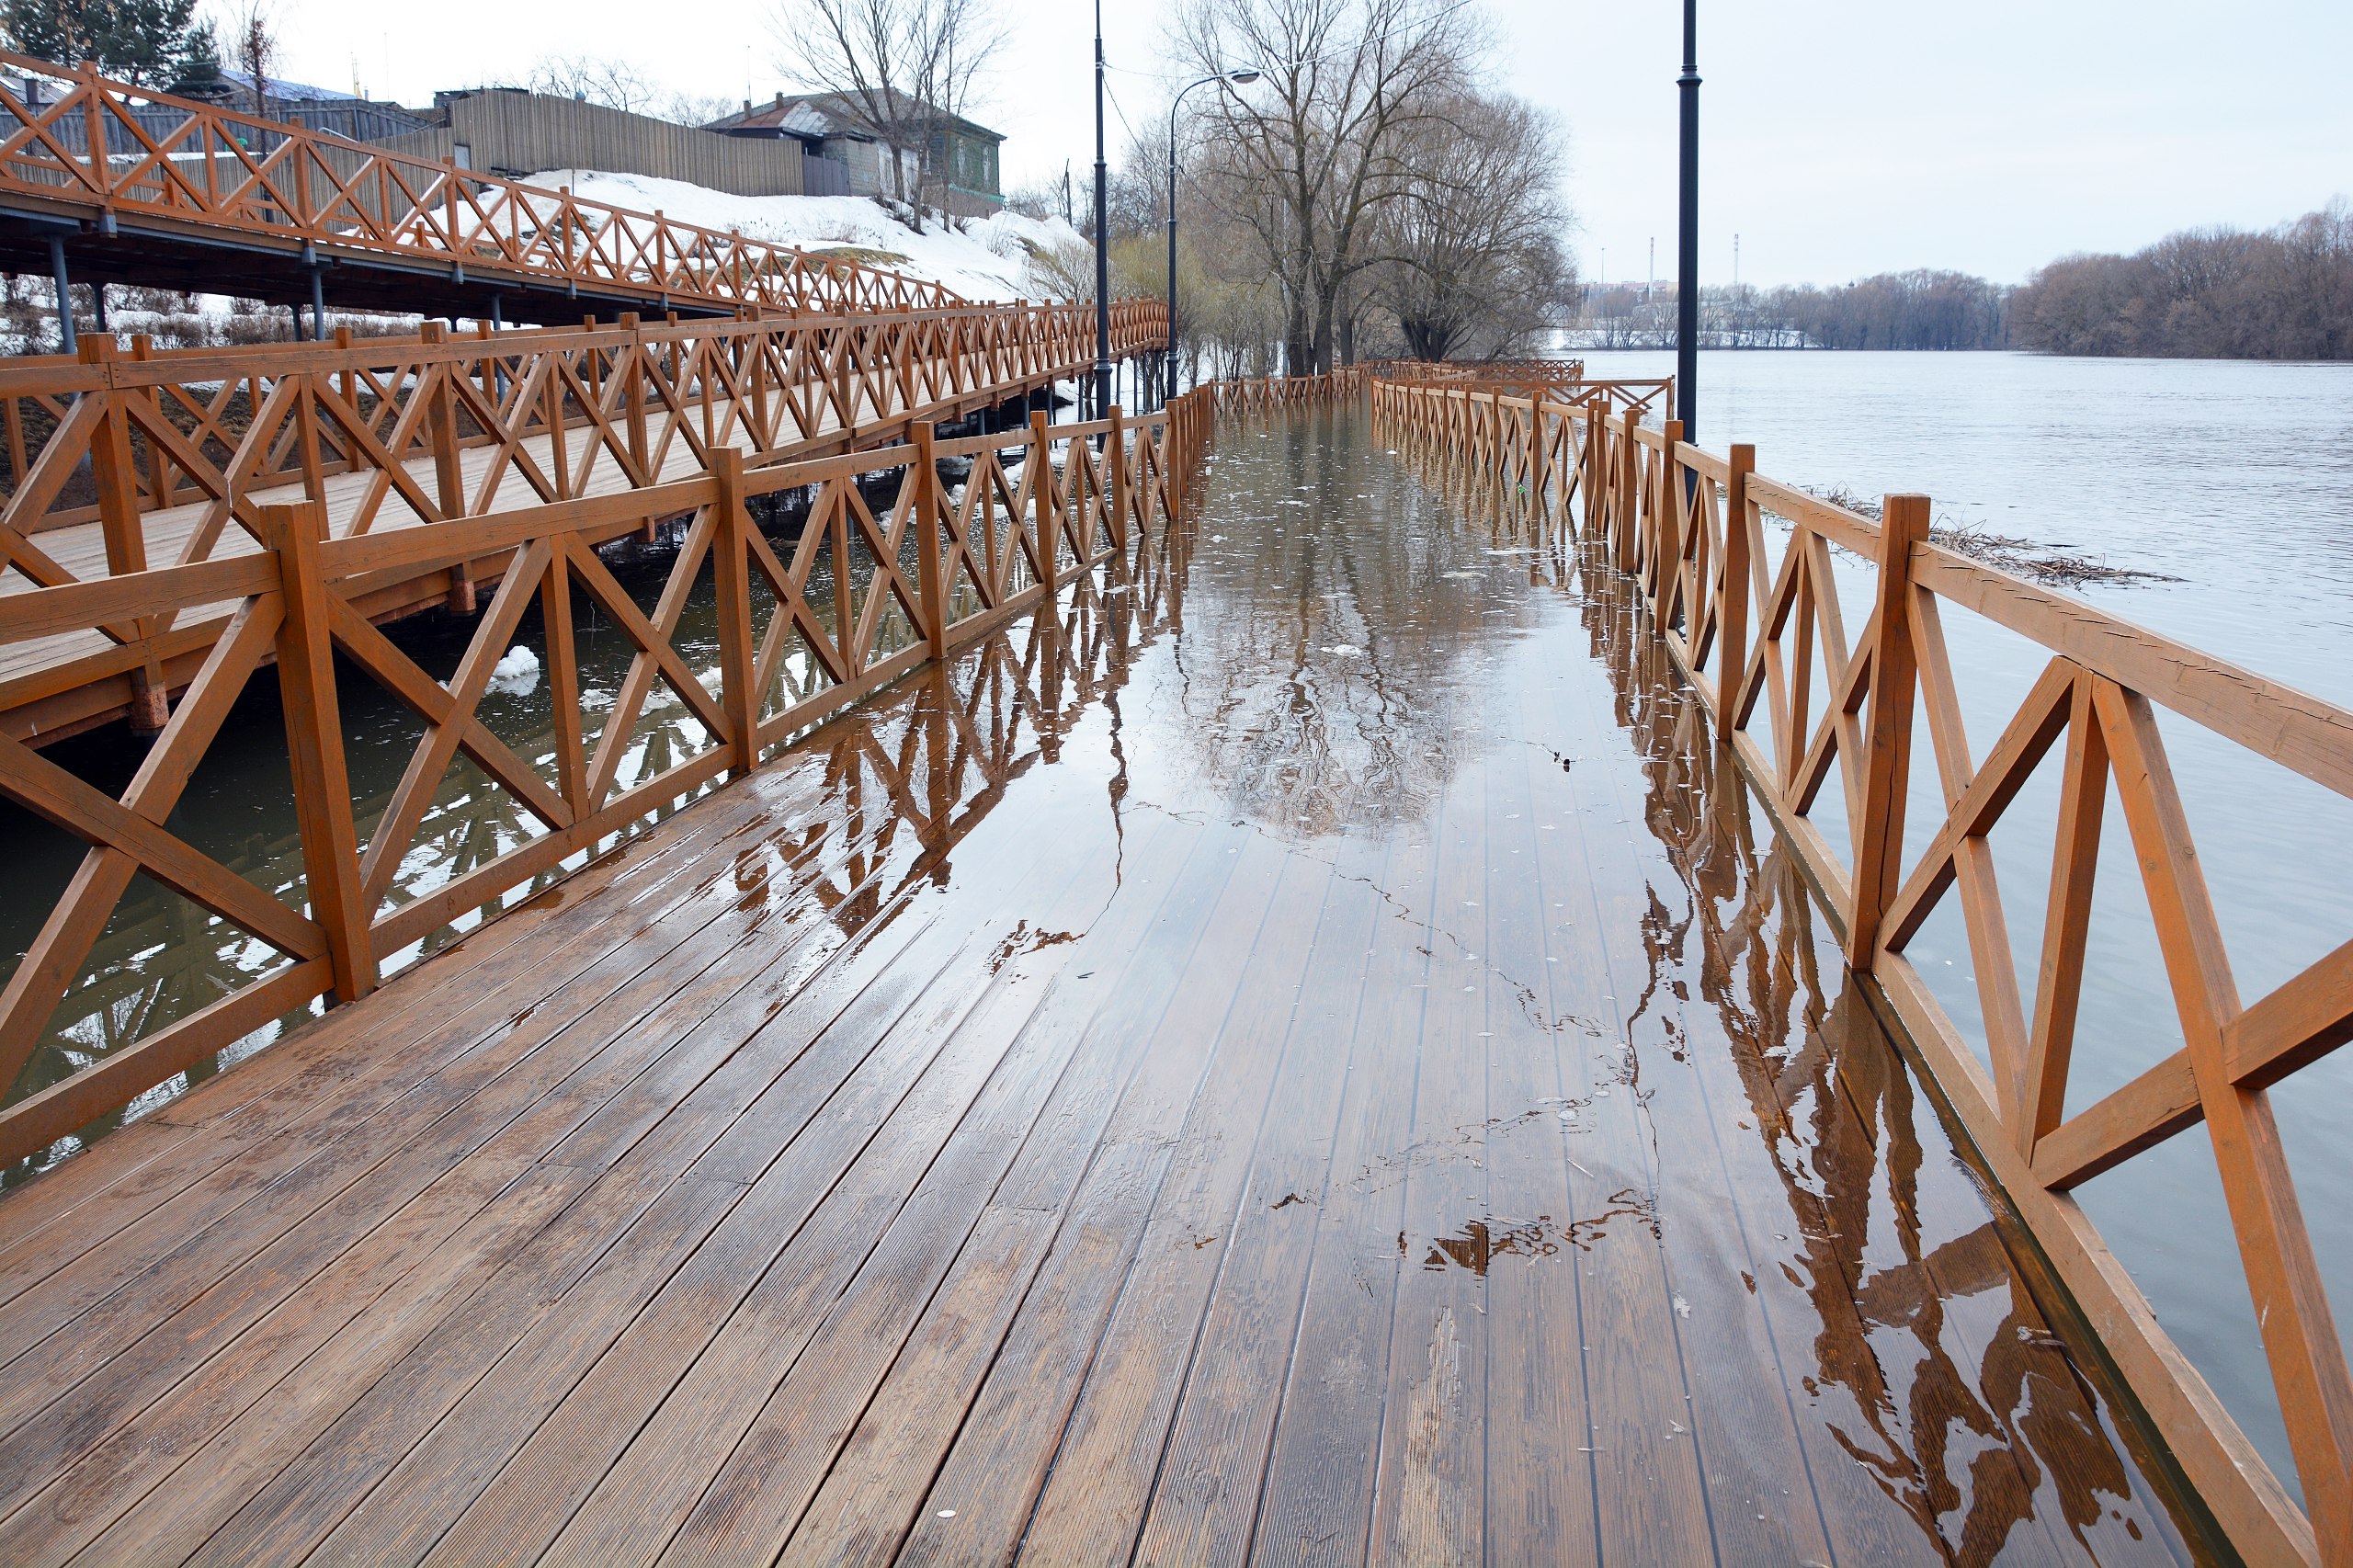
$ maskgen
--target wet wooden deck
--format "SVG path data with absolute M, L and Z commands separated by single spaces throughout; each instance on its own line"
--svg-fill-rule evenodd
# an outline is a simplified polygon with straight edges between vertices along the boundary
M 1236 444 L 1174 580 L 1070 606 L 1065 621 L 1018 625 L 392 983 L 197 1088 L 0 1201 L 0 1560 L 14 1563 L 357 1562 L 2136 1562 L 2193 1560 L 2105 1406 L 2038 1308 L 1932 1110 L 1842 975 L 1793 867 L 1694 737 L 1699 722 L 1621 597 L 1464 527 L 1352 448 L 1319 456 L 1276 431 L 1260 449 Z

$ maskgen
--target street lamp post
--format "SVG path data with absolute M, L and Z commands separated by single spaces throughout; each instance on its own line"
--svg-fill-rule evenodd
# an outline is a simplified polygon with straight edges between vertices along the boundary
M 1680 105 L 1680 148 L 1677 384 L 1674 412 L 1682 420 L 1685 441 L 1696 443 L 1696 363 L 1699 319 L 1698 208 L 1699 200 L 1699 91 L 1701 80 L 1696 69 L 1696 0 L 1683 0 L 1683 69 L 1678 80 Z
M 1095 369 L 1096 396 L 1093 415 L 1099 419 L 1107 415 L 1112 398 L 1112 372 L 1108 296 L 1108 209 L 1105 111 L 1105 62 L 1101 28 L 1101 0 L 1097 0 L 1095 46 L 1095 100 L 1097 129 L 1097 157 L 1094 167 L 1094 213 L 1096 255 L 1097 356 Z
M 1166 237 L 1167 244 L 1168 374 L 1164 380 L 1164 391 L 1174 390 L 1179 364 L 1177 335 L 1177 242 L 1176 132 L 1178 108 L 1184 97 L 1197 87 L 1219 81 L 1245 85 L 1257 80 L 1261 73 L 1252 69 L 1239 69 L 1204 77 L 1181 88 L 1171 104 L 1169 128 Z

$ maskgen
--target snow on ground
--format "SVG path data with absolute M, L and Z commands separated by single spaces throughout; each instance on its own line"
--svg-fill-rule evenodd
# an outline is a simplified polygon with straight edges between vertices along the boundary
M 737 230 L 746 237 L 817 251 L 845 249 L 858 253 L 853 259 L 936 281 L 971 301 L 1043 300 L 1051 290 L 1033 276 L 1029 263 L 1033 251 L 1086 246 L 1081 234 L 1062 220 L 1039 221 L 1002 210 L 984 220 L 953 221 L 954 227 L 930 225 L 919 235 L 867 197 L 740 197 L 678 181 L 635 175 L 554 169 L 529 176 L 527 183 L 551 188 L 568 184 L 577 197 L 722 231 Z
M 816 252 L 845 249 L 857 261 L 937 281 L 969 301 L 1048 300 L 1056 291 L 1030 264 L 1039 251 L 1086 251 L 1085 238 L 1062 220 L 1039 221 L 1004 210 L 985 219 L 931 224 L 919 235 L 866 197 L 738 197 L 682 182 L 638 176 L 561 170 L 537 175 L 530 182 L 547 187 L 570 184 L 577 196 L 640 211 L 656 210 L 679 221 Z M 286 339 L 292 333 L 288 311 L 211 294 L 118 288 L 111 292 L 110 325 L 118 334 L 150 333 L 160 348 L 191 347 Z M 57 353 L 59 347 L 46 284 L 28 278 L 0 307 L 0 355 Z M 330 312 L 330 328 L 347 320 L 361 335 L 415 330 L 416 316 Z

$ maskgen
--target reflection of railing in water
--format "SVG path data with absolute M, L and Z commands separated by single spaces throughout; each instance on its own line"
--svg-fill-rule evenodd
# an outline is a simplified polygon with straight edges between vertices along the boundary
M 127 790 L 111 798 L 16 741 L 0 737 L 0 790 L 93 846 L 0 997 L 0 1070 L 16 1078 L 133 874 L 142 871 L 284 955 L 269 972 L 0 1112 L 0 1157 L 23 1158 L 320 995 L 358 996 L 375 986 L 385 957 L 413 950 L 472 911 L 498 908 L 725 775 L 749 773 L 775 746 L 1100 568 L 1149 576 L 1205 426 L 1203 401 L 1188 397 L 1151 416 L 1051 427 L 1040 414 L 1028 432 L 939 441 L 922 425 L 911 444 L 750 471 L 735 448 L 714 449 L 708 474 L 624 493 L 384 532 L 324 540 L 316 504 L 263 508 L 265 552 L 12 596 L 0 634 L 12 642 L 226 599 L 238 607 Z M 190 846 L 165 824 L 254 670 L 277 659 L 309 912 L 300 913 Z M 449 681 L 436 681 L 368 620 L 358 602 L 386 574 L 449 571 L 494 551 L 513 557 Z M 424 737 L 364 844 L 351 809 L 332 657 L 337 652 L 423 720 Z M 404 871 L 447 776 L 461 754 L 517 807 L 516 837 L 481 865 L 412 891 Z M 544 624 L 555 766 L 542 771 L 483 722 L 480 705 L 527 609 Z M 577 602 L 592 603 L 633 645 L 630 666 L 597 733 L 585 723 L 574 626 Z M 617 583 L 597 549 L 677 514 L 693 519 L 651 611 Z M 806 486 L 816 498 L 797 542 L 782 555 L 750 524 L 749 501 Z M 716 598 L 718 667 L 698 673 L 675 644 L 684 607 L 706 578 Z M 650 738 L 672 754 L 648 759 L 647 713 L 660 691 L 693 723 Z M 942 460 L 970 460 L 970 481 L 952 493 L 938 472 Z M 877 511 L 861 486 L 895 474 L 893 499 Z
M 1647 942 L 1654 995 L 1698 929 L 1699 983 L 1791 1210 L 1806 1218 L 1797 1278 L 1821 1328 L 1811 1346 L 1823 1384 L 1852 1394 L 1851 1428 L 1832 1421 L 1843 1449 L 1959 1562 L 1987 1562 L 2035 1512 L 2042 1493 L 2075 1531 L 2097 1524 L 2109 1498 L 2132 1490 L 2113 1449 L 2081 1438 L 2101 1428 L 1993 1221 L 1928 1247 L 1915 1225 L 1874 1230 L 1873 1209 L 1882 1197 L 1901 1213 L 1916 1214 L 1927 1170 L 1916 1121 L 1934 1108 L 1918 1101 L 1860 991 L 1822 959 L 1835 952 L 1788 839 L 1774 834 L 1761 854 L 1745 786 L 1707 741 L 1707 721 L 1643 614 L 1640 590 L 1589 545 L 1564 559 L 1578 573 L 1592 657 L 1610 673 L 1617 716 L 1646 759 L 1643 821 L 1681 881 L 1682 910 L 1654 903 Z M 2005 1291 L 1999 1324 L 1970 1339 L 1977 1356 L 1958 1356 L 1943 1335 L 1949 1309 L 1963 1299 Z M 1984 1464 L 1988 1438 L 2016 1464 L 2015 1475 Z M 1905 1352 L 1890 1358 L 1881 1335 L 1894 1336 Z M 1900 1385 L 1891 1379 L 1890 1359 L 1908 1369 Z M 1804 1044 L 1785 1055 L 1770 1050 L 1794 1038 Z M 1901 1261 L 1875 1254 L 1893 1241 Z
M 1916 1045 L 1937 1086 L 2222 1527 L 2250 1561 L 2353 1563 L 2353 1385 L 2266 1097 L 2268 1087 L 2353 1037 L 2353 941 L 2252 1004 L 2242 1006 L 2154 716 L 2157 705 L 2339 794 L 2353 797 L 2353 715 L 1929 543 L 1926 497 L 1889 496 L 1882 524 L 1756 474 L 1751 447 L 1719 459 L 1643 423 L 1638 411 L 1376 382 L 1375 415 L 1418 454 L 1499 483 L 1531 531 L 1578 527 L 1621 569 L 1638 580 L 1659 635 L 1716 722 L 1715 735 L 1775 814 L 1790 854 L 1818 889 L 1849 964 Z M 2305 1500 L 2301 1509 L 2155 1316 L 2069 1190 L 2206 1119 Z M 2065 1099 L 2103 804 L 2111 778 L 2123 808 L 2184 1035 L 2185 1049 L 2071 1118 Z M 1985 837 L 2061 736 L 2066 737 L 2060 834 L 2034 1013 L 2023 1006 Z M 1989 753 L 1973 761 L 1940 618 L 1949 606 L 1978 614 L 2042 647 L 2049 665 Z M 1945 892 L 1958 887 L 1985 1021 L 1990 1074 L 1904 952 Z M 1850 643 L 1832 575 L 1834 546 L 1876 564 L 1875 606 Z M 1904 812 L 1914 762 L 1935 769 L 1944 812 L 1924 855 L 1904 855 Z M 1836 768 L 1851 851 L 1844 854 L 1809 816 Z M 1769 512 L 1792 527 L 1777 562 L 1764 519 Z M 1927 756 L 1911 733 L 1915 705 L 1927 714 Z

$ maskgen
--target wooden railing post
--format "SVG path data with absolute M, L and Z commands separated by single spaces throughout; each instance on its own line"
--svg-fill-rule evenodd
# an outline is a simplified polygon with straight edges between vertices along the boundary
M 730 767 L 738 778 L 750 775 L 759 762 L 758 716 L 762 694 L 756 690 L 756 661 L 749 588 L 749 516 L 745 506 L 744 452 L 731 445 L 713 449 L 711 473 L 717 528 L 714 536 L 714 585 L 721 649 L 722 708 L 729 722 Z
M 1116 557 L 1124 564 L 1128 541 L 1126 507 L 1128 490 L 1125 464 L 1125 434 L 1122 408 L 1113 404 L 1108 411 L 1109 428 L 1104 451 L 1108 478 L 1106 494 L 1097 499 L 1108 506 L 1107 523 Z
M 1639 505 L 1639 443 L 1634 433 L 1642 419 L 1639 408 L 1626 408 L 1620 423 L 1618 472 L 1613 485 L 1613 501 L 1609 510 L 1614 534 L 1616 562 L 1621 571 L 1632 572 L 1640 561 L 1636 537 Z
M 1051 439 L 1048 434 L 1048 415 L 1043 411 L 1032 411 L 1030 422 L 1031 437 L 1030 470 L 1034 536 L 1039 551 L 1039 572 L 1045 599 L 1051 603 L 1057 592 L 1060 532 L 1060 494 L 1051 462 Z
M 924 421 L 913 426 L 914 466 L 907 482 L 914 486 L 909 523 L 916 531 L 919 597 L 923 606 L 926 633 L 932 660 L 939 661 L 947 658 L 949 604 L 942 566 L 939 523 L 939 487 L 936 454 L 936 436 L 933 422 Z
M 338 1000 L 357 1000 L 378 983 L 369 911 L 363 903 L 357 837 L 341 729 L 330 639 L 331 597 L 319 553 L 327 521 L 321 503 L 263 506 L 263 542 L 277 557 L 284 611 L 277 640 L 278 676 L 303 865 L 313 917 L 324 933 Z
M 1683 427 L 1680 420 L 1665 421 L 1658 477 L 1650 493 L 1650 560 L 1646 575 L 1662 631 L 1670 625 L 1683 549 L 1682 528 L 1686 515 L 1681 463 L 1676 450 L 1682 437 Z M 1638 452 L 1637 463 L 1644 461 Z
M 451 363 L 445 360 L 430 367 L 426 372 L 430 378 L 426 415 L 427 434 L 435 468 L 438 504 L 446 521 L 464 517 L 467 509 L 457 425 L 457 394 L 449 380 L 458 372 Z M 446 607 L 454 613 L 470 616 L 476 610 L 476 592 L 470 562 L 461 561 L 450 567 Z M 420 341 L 430 349 L 446 342 L 443 323 L 428 321 L 420 325 Z
M 1715 737 L 1720 746 L 1731 749 L 1737 718 L 1731 710 L 1745 676 L 1753 573 L 1746 494 L 1747 478 L 1756 471 L 1756 449 L 1753 444 L 1733 444 L 1730 449 L 1718 606 L 1717 719 Z
M 1858 830 L 1853 905 L 1847 929 L 1847 962 L 1859 973 L 1872 971 L 1882 917 L 1899 892 L 1913 715 L 1915 704 L 1916 662 L 1911 629 L 1914 550 L 1929 535 L 1930 498 L 1921 494 L 1888 494 L 1883 503 L 1874 638 L 1870 644 L 1869 716 L 1865 734 L 1861 813 Z
M 77 352 L 83 364 L 100 368 L 108 384 L 83 394 L 101 400 L 103 410 L 91 446 L 92 469 L 108 574 L 119 576 L 148 570 L 129 413 L 110 370 L 118 348 L 112 336 L 93 334 L 80 339 Z M 131 673 L 131 725 L 135 732 L 151 734 L 162 731 L 169 716 L 164 673 L 153 641 L 154 618 L 142 616 L 132 622 L 142 664 Z M 163 505 L 163 471 L 158 463 L 158 506 Z
M 1528 492 L 1531 518 L 1540 528 L 1546 512 L 1544 494 L 1544 406 L 1540 397 L 1530 391 L 1529 437 L 1524 481 Z

